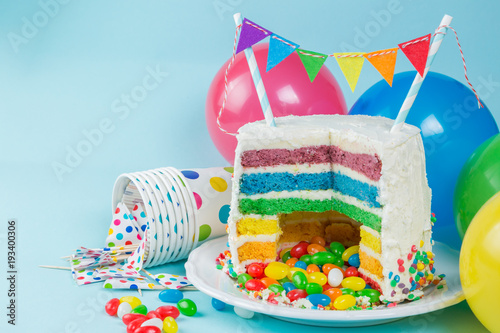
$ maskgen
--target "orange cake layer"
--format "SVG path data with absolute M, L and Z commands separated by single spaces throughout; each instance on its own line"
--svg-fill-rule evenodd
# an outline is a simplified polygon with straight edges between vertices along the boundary
M 264 261 L 268 259 L 275 260 L 277 255 L 277 247 L 275 242 L 247 242 L 238 248 L 238 257 L 241 263 L 242 262 L 250 259 L 255 260 L 253 259 Z
M 359 252 L 360 264 L 360 268 L 361 268 L 369 272 L 374 275 L 378 276 L 382 279 L 383 278 L 382 267 L 380 261 L 368 255 L 364 252 L 360 250 Z

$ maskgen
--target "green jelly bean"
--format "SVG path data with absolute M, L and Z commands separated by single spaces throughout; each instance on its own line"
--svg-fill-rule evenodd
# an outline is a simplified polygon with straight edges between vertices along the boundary
M 284 290 L 284 289 L 281 285 L 273 284 L 268 287 L 268 289 L 269 289 L 273 292 L 278 295 L 282 295 L 281 294 Z
M 245 285 L 245 283 L 249 280 L 254 279 L 250 275 L 246 273 L 239 274 L 237 280 L 239 284 L 241 284 Z
M 299 272 L 295 272 L 292 277 L 292 281 L 296 288 L 299 289 L 305 289 L 308 282 L 306 275 L 302 272 L 298 271 Z
M 342 293 L 343 295 L 347 295 L 356 296 L 356 292 L 353 290 L 349 288 L 341 288 Z
M 342 268 L 344 266 L 344 262 L 341 256 L 338 256 L 337 258 L 336 256 L 333 262 L 333 264 L 337 266 Z
M 283 256 L 282 259 L 283 263 L 286 263 L 287 260 L 291 258 L 292 258 L 291 251 L 287 251 Z
M 133 313 L 147 315 L 148 311 L 147 307 L 145 305 L 141 304 L 142 305 L 139 305 L 133 309 L 132 309 L 131 313 Z
M 328 263 L 332 263 L 335 261 L 336 257 L 336 256 L 331 253 L 327 252 L 318 252 L 314 254 L 311 259 L 313 264 L 320 265 L 324 265 Z
M 370 299 L 370 303 L 375 303 L 380 302 L 380 297 L 381 293 L 378 291 L 374 289 L 363 289 L 361 290 L 356 292 L 357 296 L 362 296 L 369 297 Z
M 340 257 L 345 250 L 345 247 L 339 242 L 333 242 L 330 244 L 330 248 L 332 252 L 332 253 L 338 257 Z
M 306 291 L 308 295 L 317 294 L 321 294 L 323 291 L 323 289 L 321 285 L 317 283 L 311 282 L 313 283 L 307 283 L 306 287 Z
M 300 261 L 302 261 L 306 263 L 308 265 L 312 263 L 312 255 L 307 254 L 305 255 L 304 255 L 300 257 Z
M 287 282 L 291 282 L 289 278 L 286 276 L 282 279 L 278 280 L 277 281 L 282 285 Z
M 197 307 L 195 303 L 192 300 L 188 299 L 182 299 L 177 303 L 177 307 L 182 314 L 188 316 L 193 316 L 197 311 Z

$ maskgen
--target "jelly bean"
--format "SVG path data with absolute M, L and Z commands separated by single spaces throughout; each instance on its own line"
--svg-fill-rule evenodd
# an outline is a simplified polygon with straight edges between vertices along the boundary
M 333 264 L 339 267 L 343 267 L 344 266 L 344 262 L 342 258 L 341 257 L 340 255 L 339 257 L 335 257 L 334 262 L 333 260 Z
M 308 254 L 304 254 L 306 255 L 301 256 L 299 260 L 305 263 L 306 265 L 306 266 L 312 263 L 312 255 Z
M 235 306 L 234 308 L 234 312 L 240 317 L 246 319 L 250 319 L 254 316 L 254 312 L 246 309 Z
M 347 288 L 349 288 L 355 291 L 358 291 L 364 289 L 366 285 L 366 283 L 362 278 L 358 277 L 346 277 L 342 282 L 342 287 Z
M 332 303 L 333 302 L 334 302 L 336 298 L 337 298 L 343 294 L 341 290 L 342 289 L 336 288 L 330 288 L 322 293 L 330 297 Z
M 289 252 L 292 248 L 286 248 L 281 250 L 279 255 L 280 259 L 284 259 L 283 258 L 285 254 L 285 253 Z
M 177 307 L 182 314 L 188 316 L 193 316 L 197 311 L 197 307 L 195 303 L 192 300 L 188 299 L 182 299 L 177 303 Z M 261 281 L 257 280 L 255 280 L 259 282 Z
M 246 273 L 239 274 L 237 280 L 239 284 L 245 285 L 245 284 L 247 281 L 253 279 L 251 278 L 253 277 Z
M 328 275 L 328 284 L 335 288 L 336 287 L 340 286 L 344 277 L 343 273 L 340 269 L 336 268 L 332 268 L 334 269 L 331 269 Z
M 132 308 L 133 309 L 142 304 L 139 298 L 138 298 L 134 296 L 125 296 L 121 298 L 120 299 L 120 303 L 121 303 L 125 302 L 130 304 Z
M 345 276 L 348 277 L 355 277 L 359 276 L 359 275 L 358 271 L 356 267 L 350 266 L 352 267 L 347 268 L 345 272 Z
M 307 273 L 310 274 L 314 272 L 320 272 L 320 270 L 318 266 L 314 264 L 310 264 L 310 266 L 309 264 L 306 270 Z
M 311 255 L 312 255 L 318 252 L 325 252 L 326 250 L 323 246 L 316 244 L 309 244 L 307 248 L 307 253 Z
M 317 265 L 320 265 L 331 264 L 335 261 L 335 257 L 332 253 L 328 252 L 317 252 L 319 253 L 315 253 L 312 257 L 312 262 Z
M 290 266 L 287 265 L 283 263 L 277 262 L 270 262 L 264 271 L 267 277 L 269 277 L 278 280 L 283 278 L 287 276 L 287 275 L 290 270 Z
M 288 278 L 288 274 L 291 274 L 289 273 L 288 272 L 287 277 L 285 277 L 282 279 L 276 280 L 282 285 L 287 282 L 291 282 L 292 281 Z
M 180 290 L 174 289 L 168 289 L 161 291 L 159 294 L 159 298 L 162 302 L 173 303 L 177 303 L 180 299 L 184 298 L 183 294 Z
M 165 317 L 173 317 L 174 319 L 178 317 L 180 313 L 176 306 L 161 306 L 156 309 L 156 312 L 160 313 L 161 319 L 165 319 Z
M 315 236 L 311 238 L 311 244 L 316 244 L 320 245 L 324 247 L 326 243 L 325 239 L 319 236 Z
M 331 302 L 331 300 L 329 296 L 322 294 L 318 294 L 320 293 L 316 294 L 312 294 L 307 296 L 306 299 L 310 301 L 314 306 L 323 305 L 321 306 L 326 306 L 330 304 Z
M 265 286 L 260 280 L 256 279 L 250 279 L 252 280 L 248 280 L 245 284 L 245 288 L 248 290 L 255 291 L 260 291 L 267 288 Z
M 282 284 L 283 287 L 286 292 L 287 293 L 292 290 L 297 289 L 293 283 L 289 282 L 286 282 Z
M 348 260 L 349 265 L 356 267 L 359 267 L 360 265 L 359 253 L 358 253 L 351 255 Z
M 308 282 L 306 274 L 305 274 L 302 272 L 299 271 L 294 273 L 292 279 L 294 286 L 298 289 L 305 289 Z
M 293 257 L 291 258 L 286 261 L 286 264 L 290 267 L 295 267 L 295 263 L 299 260 L 297 258 L 293 258 Z
M 307 289 L 305 289 L 308 295 L 317 294 L 321 294 L 323 291 L 322 286 L 317 283 L 311 282 L 313 283 L 307 283 L 306 288 Z
M 300 261 L 297 261 L 294 265 L 294 267 L 302 268 L 303 269 L 307 269 L 307 264 L 305 262 L 298 260 Z
M 356 300 L 354 296 L 350 295 L 343 295 L 338 297 L 337 297 L 333 303 L 334 308 L 338 310 L 345 310 L 355 305 L 356 305 Z
M 356 296 L 356 292 L 353 290 L 349 288 L 341 288 L 342 294 L 345 295 L 349 295 Z
M 330 243 L 330 249 L 335 256 L 340 257 L 341 257 L 342 253 L 345 251 L 345 247 L 339 242 L 335 242 L 337 241 Z
M 342 259 L 346 262 L 347 262 L 350 256 L 354 254 L 359 253 L 359 245 L 355 245 L 348 248 L 342 253 Z
M 146 318 L 139 318 L 134 320 L 127 325 L 127 329 L 126 332 L 129 333 L 134 333 L 140 326 L 141 328 L 142 323 L 146 321 L 148 319 Z
M 211 303 L 213 308 L 218 311 L 222 311 L 225 307 L 226 305 L 227 304 L 215 298 L 212 298 L 212 299 Z
M 176 333 L 178 330 L 178 326 L 174 318 L 169 316 L 163 320 L 163 331 L 166 333 Z
M 277 280 L 267 277 L 261 279 L 260 280 L 265 286 L 267 289 L 270 285 L 275 284 L 280 284 Z
M 117 315 L 120 319 L 126 314 L 131 312 L 132 311 L 132 307 L 129 303 L 125 302 L 120 304 L 117 310 Z
M 295 274 L 295 272 L 299 272 L 299 271 L 303 273 L 307 276 L 307 271 L 303 269 L 296 267 L 293 268 L 292 267 L 287 275 L 287 276 L 291 281 L 292 283 L 293 281 L 293 274 Z
M 327 283 L 322 286 L 323 290 L 323 292 L 327 290 L 334 288 Z
M 273 293 L 274 291 L 275 295 L 281 295 L 281 293 L 285 290 L 283 286 L 276 284 L 272 284 L 274 285 L 269 286 L 269 288 Z
M 154 311 L 149 311 L 147 315 L 145 316 L 149 319 L 157 318 L 162 319 L 162 317 L 158 312 Z
M 108 315 L 112 316 L 116 316 L 118 308 L 120 304 L 120 300 L 117 298 L 113 298 L 106 303 L 105 307 L 105 311 Z
M 287 293 L 287 298 L 292 302 L 298 299 L 306 298 L 308 295 L 306 291 L 302 289 L 294 289 Z
M 161 330 L 163 326 L 163 323 L 161 319 L 157 318 L 155 318 L 147 320 L 141 324 L 141 327 L 149 326 L 153 326 L 157 327 Z
M 141 305 L 138 306 L 132 309 L 133 310 L 129 313 L 133 313 L 146 315 L 148 312 L 148 311 L 146 306 L 141 304 Z
M 124 315 L 123 314 L 122 321 L 125 325 L 127 325 L 131 322 L 137 319 L 142 318 L 146 320 L 148 319 L 145 315 L 137 313 L 128 313 Z
M 318 272 L 313 272 L 307 276 L 308 280 L 308 282 L 312 282 L 317 283 L 322 286 L 326 284 L 327 282 L 327 277 L 324 273 Z
M 293 258 L 290 251 L 287 251 L 283 256 L 282 258 L 281 258 L 283 262 L 287 262 L 290 258 Z M 295 259 L 297 259 L 296 257 Z
M 290 251 L 290 253 L 293 257 L 301 259 L 302 256 L 308 254 L 307 249 L 309 243 L 305 242 L 301 242 L 294 246 Z
M 251 263 L 253 264 L 248 265 L 247 270 L 248 275 L 249 275 L 254 278 L 259 278 L 264 272 L 264 270 L 262 266 L 256 263 Z
M 155 326 L 142 326 L 140 327 L 133 332 L 135 333 L 161 333 L 161 329 Z
M 332 264 L 326 264 L 322 266 L 322 272 L 327 276 L 332 269 L 336 268 L 339 269 L 344 275 L 344 270 L 340 267 L 336 265 Z
M 357 296 L 362 296 L 369 297 L 370 299 L 370 303 L 375 303 L 380 302 L 380 297 L 381 293 L 377 290 L 371 289 L 364 289 L 356 292 Z

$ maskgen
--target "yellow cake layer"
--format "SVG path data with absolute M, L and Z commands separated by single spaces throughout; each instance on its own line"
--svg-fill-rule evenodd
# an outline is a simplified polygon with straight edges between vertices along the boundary
M 360 264 L 360 268 L 361 268 L 369 272 L 374 275 L 379 276 L 377 277 L 383 278 L 382 267 L 380 261 L 376 259 L 364 252 L 364 251 L 360 250 L 359 252 Z
M 238 257 L 240 262 L 247 260 L 254 259 L 264 261 L 267 259 L 275 260 L 277 255 L 277 246 L 275 242 L 247 242 L 238 248 Z
M 360 233 L 361 239 L 360 243 L 371 249 L 376 253 L 381 253 L 381 245 L 380 238 L 375 236 L 372 233 L 368 232 L 365 228 L 367 227 L 361 227 L 360 229 Z M 376 230 L 372 232 L 376 233 Z
M 280 232 L 279 224 L 277 220 L 269 219 L 264 219 L 247 217 L 240 219 L 237 223 L 237 232 L 238 236 L 243 235 L 255 236 L 258 235 L 270 235 L 275 234 Z

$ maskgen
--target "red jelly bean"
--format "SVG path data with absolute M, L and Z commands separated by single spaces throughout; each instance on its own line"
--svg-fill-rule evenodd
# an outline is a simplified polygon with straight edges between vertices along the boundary
M 111 316 L 116 316 L 117 312 L 117 310 L 120 304 L 120 300 L 118 298 L 114 298 L 112 299 L 106 303 L 105 308 L 106 313 Z
M 134 320 L 127 325 L 127 333 L 133 333 L 148 319 L 144 317 L 145 318 L 139 318 Z
M 359 274 L 357 268 L 353 266 L 352 266 L 348 268 L 347 268 L 345 272 L 345 277 L 355 277 L 359 276 Z
M 327 283 L 322 286 L 323 290 L 323 292 L 329 289 L 330 289 L 334 288 L 331 286 Z
M 248 280 L 245 284 L 245 288 L 248 290 L 255 291 L 260 291 L 266 288 L 263 282 L 257 279 L 250 279 L 252 280 Z
M 301 256 L 308 254 L 307 248 L 309 245 L 309 243 L 305 242 L 300 242 L 291 249 L 290 252 L 291 256 L 296 258 L 300 259 Z
M 264 272 L 264 270 L 261 265 L 255 263 L 251 263 L 247 268 L 247 273 L 251 276 L 255 278 L 257 278 L 261 276 Z
M 180 313 L 176 306 L 162 306 L 160 307 L 158 307 L 155 311 L 162 317 L 159 319 L 164 320 L 166 316 L 167 317 L 169 316 L 175 319 L 180 315 Z
M 125 325 L 127 325 L 131 322 L 137 319 L 142 318 L 147 319 L 147 317 L 145 315 L 137 313 L 130 313 L 123 315 L 122 320 Z
M 140 327 L 133 332 L 135 333 L 161 333 L 161 329 L 155 326 L 143 326 L 145 327 Z
M 308 295 L 306 291 L 302 289 L 296 289 L 289 291 L 287 294 L 287 296 L 290 300 L 292 302 L 298 299 L 306 298 Z
M 151 311 L 145 316 L 149 319 L 158 318 L 162 320 L 163 320 L 162 316 L 157 312 L 155 311 Z

